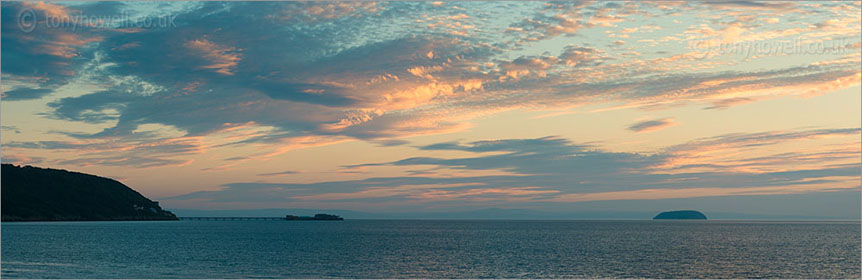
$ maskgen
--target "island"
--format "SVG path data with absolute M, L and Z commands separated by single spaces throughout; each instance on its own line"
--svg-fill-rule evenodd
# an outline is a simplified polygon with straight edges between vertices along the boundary
M 0 166 L 0 197 L 2 197 L 2 222 L 19 221 L 113 221 L 144 220 L 178 220 L 174 214 L 161 208 L 158 202 L 150 200 L 131 188 L 115 180 L 88 174 L 63 170 L 6 164 Z
M 708 218 L 704 214 L 698 211 L 692 210 L 680 210 L 678 211 L 672 211 L 664 212 L 660 213 L 653 218 L 655 220 L 672 219 L 670 220 L 692 219 L 701 220 L 705 220 Z
M 312 217 L 304 216 L 286 215 L 284 220 L 293 221 L 339 221 L 344 219 L 340 216 L 327 214 L 316 214 Z

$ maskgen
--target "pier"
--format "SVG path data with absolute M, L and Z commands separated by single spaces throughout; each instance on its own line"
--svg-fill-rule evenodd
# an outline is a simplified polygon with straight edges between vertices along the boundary
M 179 220 L 285 220 L 285 218 L 283 217 L 178 217 Z

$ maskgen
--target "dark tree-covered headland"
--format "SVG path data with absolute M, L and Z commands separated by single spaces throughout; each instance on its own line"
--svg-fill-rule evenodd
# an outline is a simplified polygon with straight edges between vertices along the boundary
M 178 220 L 174 214 L 161 208 L 157 202 L 151 200 L 116 180 L 82 173 L 63 170 L 3 164 L 0 173 L 0 196 L 2 200 L 2 221 L 91 221 L 134 220 Z

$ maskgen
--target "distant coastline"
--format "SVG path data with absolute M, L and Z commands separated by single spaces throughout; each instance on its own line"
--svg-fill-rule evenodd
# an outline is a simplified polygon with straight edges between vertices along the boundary
M 337 213 L 352 220 L 362 219 L 383 220 L 521 220 L 651 220 L 659 211 L 648 209 L 640 211 L 599 211 L 573 210 L 562 212 L 545 211 L 532 209 L 517 209 L 487 208 L 467 211 L 429 212 L 418 211 L 414 212 L 369 212 L 337 208 L 281 208 L 209 210 L 170 208 L 171 211 L 181 217 L 284 217 L 285 213 L 300 216 L 312 216 L 317 213 Z M 746 220 L 819 221 L 828 220 L 851 221 L 859 221 L 860 217 L 822 216 L 776 215 L 723 212 L 710 210 L 708 220 Z

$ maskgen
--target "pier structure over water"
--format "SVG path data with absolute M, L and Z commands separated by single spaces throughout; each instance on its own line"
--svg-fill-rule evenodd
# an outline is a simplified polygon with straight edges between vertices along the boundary
M 181 220 L 285 220 L 285 218 L 283 217 L 178 217 L 180 221 Z

